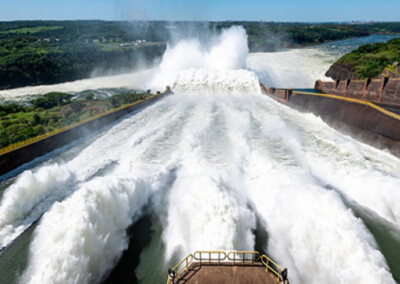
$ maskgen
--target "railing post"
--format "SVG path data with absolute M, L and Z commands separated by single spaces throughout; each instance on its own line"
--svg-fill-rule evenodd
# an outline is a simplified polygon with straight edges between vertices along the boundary
M 351 82 L 351 79 L 347 79 L 346 82 L 344 92 L 344 96 L 348 95 L 347 94 L 347 90 Z
M 293 93 L 293 89 L 292 88 L 288 90 L 288 94 L 287 101 L 289 101 Z
M 367 92 L 369 86 L 371 82 L 371 78 L 367 78 L 364 86 L 363 91 L 363 92 L 362 96 L 365 100 Z
M 385 88 L 387 83 L 388 83 L 389 78 L 388 77 L 384 77 L 382 81 L 382 83 L 379 94 L 378 102 L 380 102 L 382 97 L 382 92 L 383 94 L 384 88 Z
M 340 82 L 340 80 L 336 80 L 335 86 L 333 91 L 336 92 L 337 90 L 337 88 Z

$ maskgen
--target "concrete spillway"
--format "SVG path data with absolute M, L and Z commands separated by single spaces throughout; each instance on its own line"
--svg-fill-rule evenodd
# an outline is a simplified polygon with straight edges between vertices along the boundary
M 207 72 L 201 62 L 193 62 L 201 66 L 196 69 L 186 68 L 174 84 L 180 91 L 140 110 L 134 115 L 129 115 L 85 144 L 22 173 L 8 183 L 0 201 L 0 242 L 4 245 L 27 236 L 22 232 L 40 218 L 32 233 L 20 247 L 26 250 L 18 256 L 24 259 L 15 263 L 26 263 L 14 280 L 24 283 L 97 283 L 107 277 L 126 249 L 146 243 L 141 249 L 137 268 L 133 272 L 139 283 L 165 283 L 167 270 L 191 252 L 204 249 L 235 250 L 252 250 L 259 247 L 288 269 L 292 283 L 394 283 L 399 276 L 397 257 L 380 245 L 390 243 L 390 248 L 397 248 L 400 243 L 391 234 L 399 232 L 398 188 L 400 183 L 400 162 L 396 157 L 355 140 L 334 130 L 313 114 L 298 112 L 260 94 L 258 75 L 249 71 L 241 64 L 228 71 L 224 69 Z M 146 232 L 149 236 L 146 242 L 136 242 L 134 237 L 128 238 L 127 229 L 149 211 L 154 220 Z M 242 93 L 217 93 L 221 86 L 243 86 Z M 192 93 L 190 87 L 203 86 L 207 91 Z M 14 274 L 9 265 L 0 275 Z M 199 48 L 200 58 L 211 58 Z M 215 54 L 224 55 L 225 47 Z M 243 62 L 243 56 L 238 56 L 238 62 Z

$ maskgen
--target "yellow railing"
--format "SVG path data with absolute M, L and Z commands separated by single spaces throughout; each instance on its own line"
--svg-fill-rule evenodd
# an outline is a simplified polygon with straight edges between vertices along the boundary
M 243 264 L 248 263 L 250 260 L 252 265 L 256 262 L 260 260 L 260 253 L 256 251 L 233 251 L 228 253 L 228 260 L 232 261 L 234 265 L 239 261 L 240 262 Z M 246 256 L 248 256 L 251 258 L 246 258 Z
M 335 95 L 319 93 L 306 92 L 300 91 L 293 91 L 293 94 L 307 95 L 324 97 L 337 99 L 350 102 L 364 105 L 372 108 L 399 121 L 400 119 L 400 115 L 398 115 L 387 110 L 375 104 L 370 102 L 352 98 Z
M 174 280 L 179 280 L 179 278 L 183 271 L 188 271 L 190 265 L 193 261 L 194 258 L 192 254 L 190 254 L 187 256 L 182 260 L 174 267 L 170 270 L 172 270 L 174 274 Z M 170 284 L 172 281 L 172 277 L 168 277 L 168 279 L 167 283 Z
M 277 278 L 277 280 L 278 282 L 283 281 L 281 273 L 282 272 L 282 268 L 275 262 L 271 259 L 265 255 L 262 255 L 260 259 L 261 259 L 261 261 L 266 268 L 267 273 L 268 272 L 271 271 Z
M 231 262 L 225 262 L 226 264 L 235 266 L 236 265 L 252 265 L 252 266 L 256 263 L 262 263 L 265 267 L 267 272 L 272 272 L 276 277 L 277 282 L 284 282 L 282 275 L 283 269 L 275 262 L 267 256 L 261 254 L 257 251 L 232 251 L 227 253 L 223 251 L 197 251 L 193 254 L 190 254 L 176 265 L 176 266 L 169 270 L 170 274 L 167 281 L 167 284 L 176 283 L 181 278 L 184 271 L 189 271 L 189 268 L 192 263 L 197 263 L 201 265 L 218 265 L 227 260 Z M 288 281 L 285 283 L 289 283 Z
M 201 265 L 204 262 L 213 263 L 211 262 L 216 262 L 220 265 L 221 261 L 225 260 L 227 256 L 225 252 L 223 251 L 196 251 L 194 254 L 194 259 L 200 262 Z
M 66 131 L 89 122 L 118 111 L 124 109 L 128 108 L 135 105 L 147 100 L 151 99 L 160 95 L 161 94 L 157 94 L 145 98 L 135 102 L 104 112 L 80 121 L 76 123 L 48 132 L 44 134 L 40 135 L 34 137 L 21 142 L 18 142 L 2 148 L 0 148 L 0 156 L 13 151 L 24 147 L 37 142 Z

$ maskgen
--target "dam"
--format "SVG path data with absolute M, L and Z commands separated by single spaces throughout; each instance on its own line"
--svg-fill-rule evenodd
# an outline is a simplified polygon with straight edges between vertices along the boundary
M 268 281 L 277 282 L 279 276 L 268 270 L 262 262 L 267 257 L 288 273 L 289 283 L 396 283 L 399 278 L 398 238 L 400 221 L 398 186 L 400 182 L 400 161 L 396 156 L 363 143 L 333 128 L 311 112 L 300 112 L 262 93 L 260 81 L 269 86 L 274 86 L 253 62 L 267 57 L 317 53 L 313 50 L 254 55 L 249 60 L 239 51 L 234 59 L 226 52 L 225 43 L 215 45 L 215 53 L 195 51 L 208 64 L 198 66 L 196 62 L 177 68 L 190 60 L 175 55 L 173 46 L 155 79 L 164 89 L 171 74 L 179 74 L 170 82 L 173 93 L 126 114 L 89 139 L 22 171 L 1 184 L 0 221 L 0 283 L 112 283 L 115 278 L 120 283 L 167 283 L 169 268 L 176 274 L 183 268 L 181 282 L 200 276 L 196 271 L 200 265 L 206 277 L 211 269 L 218 269 L 217 275 L 245 277 L 250 266 L 255 268 L 254 277 L 269 277 Z M 231 46 L 234 41 L 241 50 L 246 37 L 239 29 L 227 34 Z M 282 98 L 292 102 L 295 97 L 307 98 L 312 96 L 283 90 Z M 189 254 L 200 259 L 176 268 Z M 178 49 L 198 46 L 192 42 L 182 42 Z M 239 256 L 233 257 L 232 253 L 247 252 Z M 214 60 L 227 55 L 229 60 Z M 293 86 L 302 87 L 293 79 Z M 277 89 L 290 90 L 288 85 Z

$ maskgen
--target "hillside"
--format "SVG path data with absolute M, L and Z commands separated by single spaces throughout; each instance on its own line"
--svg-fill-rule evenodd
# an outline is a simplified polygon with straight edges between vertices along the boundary
M 383 73 L 386 67 L 395 62 L 400 62 L 400 38 L 396 39 L 392 39 L 385 43 L 378 43 L 365 45 L 345 55 L 332 65 L 326 74 L 328 76 L 336 80 L 351 79 L 363 79 L 376 77 Z

